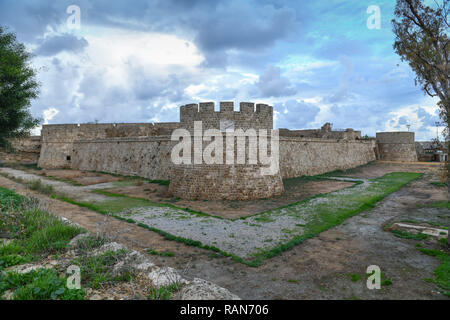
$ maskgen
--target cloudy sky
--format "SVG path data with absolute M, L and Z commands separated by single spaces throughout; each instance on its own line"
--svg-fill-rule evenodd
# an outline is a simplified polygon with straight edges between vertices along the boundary
M 42 84 L 40 98 L 32 103 L 32 114 L 43 118 L 45 123 L 124 122 L 166 122 L 179 120 L 179 105 L 202 101 L 247 101 L 269 103 L 275 108 L 275 127 L 292 129 L 317 128 L 329 121 L 336 128 L 354 128 L 372 136 L 378 131 L 406 131 L 409 124 L 416 133 L 416 140 L 427 140 L 436 136 L 437 107 L 436 101 L 424 95 L 414 83 L 414 74 L 406 63 L 402 63 L 392 48 L 394 37 L 391 28 L 395 0 L 319 0 L 315 1 L 253 0 L 137 0 L 129 1 L 113 0 L 0 0 L 0 24 L 17 33 L 18 38 L 34 53 L 33 64 L 39 71 L 39 80 Z M 367 7 L 375 5 L 381 9 L 381 28 L 368 28 L 373 21 Z M 78 29 L 72 11 L 67 8 L 74 5 L 80 9 L 80 24 Z

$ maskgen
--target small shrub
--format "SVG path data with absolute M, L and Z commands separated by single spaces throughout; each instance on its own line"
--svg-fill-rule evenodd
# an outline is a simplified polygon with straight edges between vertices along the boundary
M 15 289 L 13 297 L 14 300 L 83 300 L 85 294 L 82 289 L 77 289 L 69 290 L 66 286 L 66 278 L 59 278 L 55 270 L 51 269 L 41 269 L 36 271 L 32 271 L 26 274 L 10 273 L 3 279 L 0 279 L 0 292 L 4 291 L 7 289 Z
M 174 283 L 174 284 L 167 286 L 163 286 L 157 289 L 158 288 L 153 288 L 151 289 L 149 295 L 146 297 L 151 300 L 169 300 L 172 298 L 172 294 L 176 292 L 180 289 L 180 285 L 178 283 Z
M 41 180 L 39 179 L 35 180 L 33 180 L 28 183 L 27 184 L 30 189 L 41 193 L 46 195 L 50 195 L 54 193 L 54 191 L 53 186 L 43 184 Z

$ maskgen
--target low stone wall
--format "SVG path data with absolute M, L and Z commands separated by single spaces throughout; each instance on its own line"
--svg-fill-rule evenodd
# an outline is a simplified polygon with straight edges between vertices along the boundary
M 375 140 L 331 140 L 307 138 L 302 138 L 280 137 L 280 170 L 283 178 L 299 177 L 304 175 L 309 176 L 321 174 L 336 170 L 343 170 L 353 168 L 370 162 L 376 160 L 375 155 L 375 149 L 376 145 Z
M 399 161 L 418 161 L 417 155 L 415 147 L 414 132 L 384 132 L 378 133 L 376 135 L 379 157 L 380 160 Z
M 0 150 L 0 162 L 17 162 L 35 164 L 37 163 L 40 155 L 41 147 L 41 136 L 30 136 L 32 137 L 12 139 L 9 140 L 14 150 L 13 152 L 8 152 L 4 150 Z
M 157 137 L 129 138 L 117 138 L 93 140 L 81 140 L 73 143 L 72 161 L 71 166 L 73 169 L 94 171 L 101 171 L 125 175 L 134 175 L 156 180 L 170 180 L 171 154 L 173 143 L 168 136 L 159 136 Z

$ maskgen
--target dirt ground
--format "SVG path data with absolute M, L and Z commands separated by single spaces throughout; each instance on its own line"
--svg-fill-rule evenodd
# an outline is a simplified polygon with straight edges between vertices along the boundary
M 96 173 L 87 171 L 71 170 L 54 170 L 45 169 L 41 170 L 31 170 L 28 172 L 41 175 L 48 177 L 54 177 L 60 179 L 71 180 L 81 185 L 86 186 L 95 184 L 119 181 L 123 180 L 125 178 L 113 176 L 108 174 Z
M 347 176 L 373 178 L 392 172 L 407 171 L 424 173 L 423 177 L 413 182 L 379 202 L 374 209 L 367 211 L 348 219 L 343 223 L 279 255 L 265 261 L 260 267 L 252 268 L 209 251 L 166 240 L 157 234 L 128 223 L 104 216 L 86 209 L 35 194 L 46 201 L 50 211 L 67 218 L 94 232 L 107 219 L 108 225 L 112 230 L 117 232 L 119 240 L 128 246 L 138 250 L 149 248 L 159 251 L 169 250 L 175 253 L 173 257 L 152 256 L 159 265 L 168 265 L 183 271 L 186 278 L 197 277 L 212 281 L 245 299 L 449 299 L 438 292 L 435 285 L 424 280 L 433 277 L 433 271 L 439 264 L 438 259 L 423 254 L 416 247 L 417 240 L 398 238 L 384 228 L 387 224 L 404 219 L 415 219 L 450 224 L 450 213 L 448 209 L 432 208 L 432 202 L 449 200 L 448 189 L 429 184 L 438 180 L 439 167 L 433 164 L 417 163 L 377 163 L 349 172 Z M 385 275 L 392 280 L 392 284 L 379 290 L 369 290 L 366 286 L 364 275 L 369 265 L 377 265 Z M 29 190 L 10 180 L 0 177 L 0 185 L 17 190 L 23 194 L 33 194 Z M 361 280 L 351 281 L 350 274 L 361 275 Z

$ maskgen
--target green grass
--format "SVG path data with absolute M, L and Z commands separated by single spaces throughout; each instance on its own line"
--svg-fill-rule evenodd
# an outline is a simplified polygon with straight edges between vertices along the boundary
M 442 293 L 450 298 L 450 255 L 446 252 L 442 251 L 423 248 L 419 248 L 420 251 L 425 254 L 431 256 L 438 258 L 442 262 L 433 272 L 434 277 L 431 281 L 437 285 L 443 291 Z
M 423 240 L 428 238 L 428 235 L 421 233 L 415 234 L 411 233 L 401 230 L 393 230 L 392 232 L 396 237 L 406 239 Z
M 430 182 L 430 184 L 438 187 L 448 187 L 448 183 L 444 182 Z
M 126 255 L 126 250 L 119 250 L 117 251 L 107 251 L 101 254 L 95 256 L 87 255 L 83 255 L 73 260 L 71 263 L 80 267 L 82 278 L 82 285 L 96 289 L 105 284 L 110 283 L 130 280 L 132 276 L 131 272 L 126 270 L 115 275 L 112 270 L 113 266 Z
M 128 209 L 140 207 L 168 207 L 170 208 L 184 211 L 195 216 L 213 217 L 213 216 L 203 212 L 185 208 L 178 207 L 171 204 L 163 203 L 155 203 L 143 198 L 133 197 L 121 194 L 113 193 L 103 190 L 94 190 L 93 192 L 109 197 L 110 200 L 99 202 L 84 202 L 75 200 L 63 195 L 53 194 L 50 196 L 53 198 L 86 208 L 103 214 L 118 213 Z M 221 219 L 221 217 L 214 217 Z
M 433 207 L 438 208 L 443 208 L 450 209 L 450 202 L 448 201 L 440 201 L 433 203 Z
M 163 286 L 159 288 L 153 288 L 151 289 L 149 294 L 148 294 L 147 298 L 151 300 L 170 300 L 172 297 L 173 293 L 179 291 L 180 287 L 179 283 L 174 283 L 174 284 L 167 286 Z
M 0 206 L 2 218 L 0 221 L 0 231 L 8 233 L 13 240 L 9 244 L 0 246 L 0 267 L 6 267 L 38 259 L 43 255 L 47 255 L 64 251 L 71 239 L 82 232 L 82 229 L 63 222 L 50 213 L 37 208 L 35 203 L 25 197 L 21 196 L 10 190 L 4 188 L 0 188 Z
M 36 179 L 26 183 L 26 184 L 30 189 L 46 195 L 50 195 L 54 193 L 54 191 L 53 186 L 44 184 L 42 182 L 40 179 Z
M 3 274 L 0 273 L 0 296 L 7 290 L 13 291 L 13 300 L 83 300 L 85 296 L 85 293 L 83 289 L 68 289 L 66 286 L 67 279 L 64 277 L 59 277 L 54 269 L 41 269 L 39 270 L 35 270 L 28 273 L 22 274 L 15 272 L 10 272 Z
M 348 277 L 350 277 L 351 281 L 356 282 L 360 280 L 361 278 L 361 276 L 357 274 L 347 274 Z
M 152 249 L 146 249 L 146 253 L 147 252 L 152 255 L 156 255 L 168 257 L 173 257 L 175 255 L 174 253 L 170 251 L 166 251 L 158 252 L 156 250 Z

